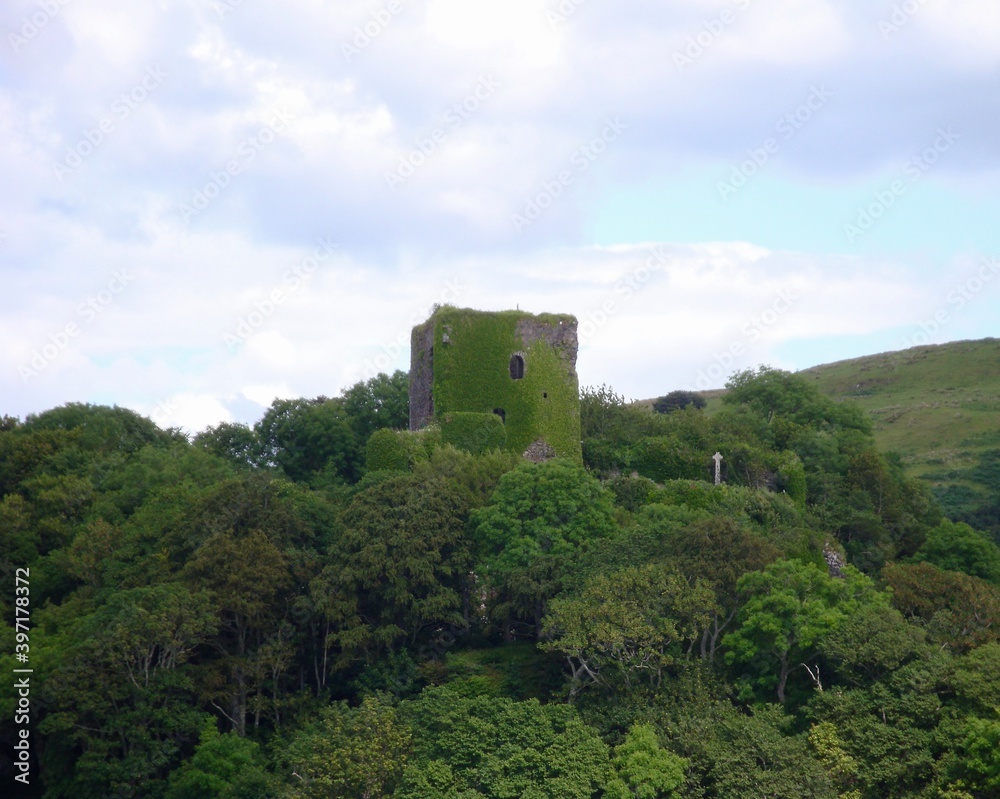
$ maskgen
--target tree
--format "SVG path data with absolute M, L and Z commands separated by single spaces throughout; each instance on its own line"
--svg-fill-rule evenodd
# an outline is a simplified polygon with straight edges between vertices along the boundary
M 647 724 L 637 724 L 630 729 L 623 743 L 615 747 L 612 762 L 619 777 L 610 783 L 604 795 L 610 799 L 671 799 L 679 795 L 678 790 L 685 781 L 686 760 L 661 747 L 653 727 Z
M 654 435 L 662 432 L 660 425 L 662 418 L 627 402 L 623 396 L 616 394 L 610 386 L 602 385 L 598 387 L 583 387 L 580 392 L 581 435 L 583 442 L 583 455 L 585 464 L 591 468 L 603 470 L 621 469 L 629 463 L 629 445 L 640 437 Z
M 271 780 L 264 769 L 264 757 L 257 743 L 240 737 L 233 731 L 220 736 L 214 718 L 206 721 L 201 731 L 199 743 L 192 757 L 171 773 L 165 799 L 268 799 L 271 795 Z
M 840 792 L 839 799 L 861 799 L 861 792 L 854 787 L 857 783 L 858 769 L 857 761 L 845 751 L 843 742 L 839 738 L 836 726 L 827 721 L 812 725 L 808 738 L 821 763 Z
M 700 655 L 711 661 L 721 642 L 722 636 L 734 620 L 743 600 L 737 582 L 745 574 L 763 569 L 781 555 L 780 550 L 764 538 L 731 520 L 717 515 L 707 519 L 695 521 L 682 528 L 666 528 L 662 538 L 663 550 L 692 585 L 697 580 L 703 580 L 713 590 L 716 604 L 710 623 L 704 626 L 700 642 Z
M 892 604 L 907 618 L 919 620 L 924 624 L 930 638 L 938 644 L 961 652 L 997 639 L 1000 634 L 1000 589 L 987 582 L 960 572 L 947 571 L 927 563 L 890 565 L 883 570 L 881 578 L 892 591 Z
M 193 442 L 196 447 L 201 447 L 212 454 L 225 459 L 242 468 L 250 468 L 258 465 L 262 456 L 262 445 L 254 430 L 244 424 L 224 422 L 214 427 L 210 427 L 195 436 Z
M 463 493 L 471 508 L 477 508 L 487 504 L 502 476 L 524 462 L 518 453 L 495 450 L 476 455 L 446 445 L 436 447 L 430 452 L 427 460 L 414 464 L 414 474 L 420 479 L 441 478 Z
M 814 426 L 825 425 L 871 433 L 871 424 L 854 404 L 839 404 L 821 395 L 817 389 L 800 376 L 766 366 L 761 366 L 756 370 L 750 369 L 735 373 L 726 383 L 727 392 L 722 399 L 726 405 L 743 407 L 767 425 L 779 423 L 774 432 L 779 437 L 793 432 L 794 428 L 781 425 L 782 420 L 796 426 Z M 786 442 L 774 440 L 780 449 L 786 448 Z
M 196 646 L 207 640 L 217 627 L 209 597 L 205 592 L 192 593 L 178 583 L 168 583 L 115 592 L 110 596 L 108 604 L 100 613 L 106 633 L 102 639 L 104 650 L 111 659 L 119 673 L 137 688 L 147 689 L 159 671 L 175 669 L 189 659 Z
M 820 740 L 814 740 L 814 746 L 829 775 L 841 791 L 857 790 L 864 799 L 909 799 L 916 796 L 938 796 L 931 788 L 945 762 L 943 756 L 955 735 L 953 711 L 942 700 L 948 693 L 948 677 L 955 660 L 946 652 L 926 652 L 923 657 L 912 659 L 879 681 L 856 688 L 842 687 L 812 694 L 807 713 L 814 719 L 833 726 L 836 737 L 826 739 L 826 752 Z
M 330 705 L 322 711 L 319 720 L 305 729 L 294 738 L 288 748 L 289 799 L 376 799 L 392 796 L 407 763 L 410 744 L 410 734 L 405 725 L 398 720 L 396 708 L 376 698 L 368 697 L 355 709 L 342 702 Z
M 63 406 L 40 413 L 29 415 L 16 431 L 23 434 L 39 431 L 77 431 L 79 435 L 76 442 L 81 449 L 101 455 L 106 455 L 113 452 L 134 453 L 147 444 L 168 445 L 184 439 L 178 430 L 162 431 L 154 422 L 126 408 L 78 403 L 69 403 Z
M 225 529 L 213 533 L 194 553 L 184 569 L 190 584 L 210 592 L 219 617 L 220 633 L 210 641 L 221 658 L 208 666 L 207 697 L 213 707 L 227 718 L 240 736 L 245 735 L 249 696 L 254 687 L 255 654 L 277 628 L 286 609 L 287 593 L 292 583 L 287 558 L 264 529 L 252 529 L 244 532 Z
M 910 660 L 925 652 L 926 632 L 921 628 L 907 621 L 895 607 L 886 608 L 881 604 L 863 604 L 820 642 L 820 651 L 833 664 L 837 675 L 850 684 L 864 686 L 883 679 Z
M 571 706 L 560 704 L 540 704 L 537 700 L 517 701 L 487 696 L 468 697 L 445 687 L 425 690 L 418 699 L 403 703 L 400 710 L 413 730 L 413 752 L 395 799 L 515 799 L 591 799 L 614 778 L 608 749 L 595 730 L 583 723 Z
M 358 659 L 371 663 L 404 642 L 413 645 L 446 629 L 464 629 L 468 626 L 471 600 L 469 578 L 472 565 L 471 543 L 464 532 L 468 517 L 468 503 L 457 488 L 436 477 L 423 482 L 410 474 L 386 480 L 357 494 L 343 516 L 344 533 L 330 548 L 331 563 L 313 589 L 324 596 L 323 607 L 334 628 L 329 640 L 339 648 L 338 666 L 342 667 Z
M 376 429 L 406 429 L 409 424 L 409 379 L 407 373 L 397 370 L 391 376 L 381 373 L 365 382 L 359 382 L 343 392 L 343 405 L 357 441 L 364 442 Z
M 696 409 L 702 409 L 707 405 L 706 401 L 702 395 L 696 392 L 681 390 L 675 390 L 662 397 L 654 401 L 653 406 L 654 411 L 661 414 L 665 414 L 691 406 Z
M 745 574 L 738 582 L 738 589 L 749 597 L 739 614 L 739 627 L 724 638 L 723 645 L 728 649 L 726 661 L 744 663 L 755 667 L 761 676 L 759 682 L 776 687 L 778 702 L 785 703 L 787 681 L 791 672 L 801 666 L 809 670 L 808 663 L 818 656 L 820 642 L 866 602 L 888 608 L 888 596 L 876 591 L 870 580 L 848 565 L 843 579 L 831 578 L 827 572 L 814 564 L 791 560 L 777 560 L 762 571 Z M 820 684 L 815 672 L 809 669 L 815 683 Z
M 317 478 L 324 471 L 329 478 L 352 482 L 358 480 L 363 459 L 362 449 L 365 439 L 358 440 L 353 430 L 343 400 L 320 397 L 315 399 L 275 400 L 253 429 L 261 445 L 263 464 L 279 467 L 291 480 L 304 481 Z
M 551 601 L 542 636 L 549 639 L 541 648 L 563 653 L 571 666 L 573 682 L 571 697 L 583 686 L 596 683 L 612 688 L 621 683 L 627 689 L 642 681 L 658 688 L 665 668 L 673 662 L 673 651 L 680 642 L 697 638 L 716 608 L 713 592 L 699 580 L 691 586 L 677 573 L 661 564 L 649 564 L 642 567 L 630 567 L 593 578 L 578 596 L 561 597 Z
M 914 556 L 914 561 L 931 563 L 941 569 L 962 572 L 1000 586 L 1000 548 L 984 534 L 975 530 L 966 523 L 943 520 L 939 525 L 928 532 L 924 543 Z
M 681 709 L 679 718 L 668 724 L 667 732 L 672 748 L 688 761 L 688 785 L 692 786 L 691 794 L 721 799 L 837 799 L 837 793 L 826 771 L 813 754 L 804 735 L 795 735 L 791 729 L 793 721 L 778 705 L 762 705 L 745 714 L 726 700 L 703 707 Z
M 47 634 L 33 637 L 32 655 L 46 665 L 35 693 L 44 708 L 37 729 L 46 743 L 40 750 L 48 795 L 61 799 L 96 799 L 110 795 L 129 799 L 160 795 L 169 771 L 176 766 L 184 746 L 195 736 L 205 717 L 197 708 L 192 675 L 194 666 L 188 661 L 198 646 L 209 638 L 215 622 L 206 597 L 174 584 L 147 586 L 110 594 L 107 604 L 98 606 L 76 594 L 34 616 L 36 628 L 45 629 Z
M 974 790 L 976 796 L 986 797 L 1000 795 L 1000 718 L 987 719 L 971 718 L 966 722 L 965 735 L 960 747 L 960 757 L 957 761 L 954 770 L 960 778 L 959 786 Z
M 582 468 L 567 461 L 554 460 L 536 464 L 526 463 L 502 476 L 489 505 L 475 511 L 473 518 L 485 570 L 499 600 L 493 614 L 503 622 L 507 635 L 515 619 L 529 619 L 538 637 L 547 601 L 560 590 L 579 550 L 589 541 L 610 535 L 615 531 L 613 499 L 609 492 Z

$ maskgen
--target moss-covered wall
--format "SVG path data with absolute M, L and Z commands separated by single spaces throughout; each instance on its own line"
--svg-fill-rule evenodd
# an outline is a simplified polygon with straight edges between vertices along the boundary
M 507 449 L 521 453 L 541 438 L 560 456 L 581 460 L 578 382 L 575 369 L 577 320 L 570 315 L 534 314 L 517 311 L 491 313 L 445 306 L 437 310 L 427 322 L 414 330 L 411 364 L 430 365 L 433 416 L 439 419 L 447 412 L 491 413 L 502 408 L 506 430 Z M 427 397 L 412 395 L 426 392 L 426 375 L 420 375 L 416 382 L 411 369 L 411 407 L 427 408 Z M 522 354 L 525 366 L 523 378 L 514 381 L 509 373 L 512 355 Z M 417 427 L 421 420 L 410 417 Z
M 498 416 L 492 413 L 449 412 L 442 415 L 441 434 L 442 442 L 474 454 L 481 454 L 491 449 L 506 449 L 506 427 Z

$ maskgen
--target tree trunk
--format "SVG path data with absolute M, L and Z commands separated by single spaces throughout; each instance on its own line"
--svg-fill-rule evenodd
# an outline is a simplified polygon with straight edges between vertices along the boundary
M 787 654 L 782 654 L 780 658 L 780 667 L 779 680 L 777 690 L 777 695 L 780 703 L 784 704 L 786 698 L 785 691 L 788 675 L 790 671 L 788 661 Z

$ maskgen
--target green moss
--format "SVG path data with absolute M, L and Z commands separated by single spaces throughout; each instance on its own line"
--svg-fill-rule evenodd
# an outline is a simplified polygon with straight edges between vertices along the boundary
M 410 468 L 409 445 L 397 431 L 389 429 L 380 429 L 373 432 L 369 438 L 366 447 L 366 467 L 368 471 L 393 470 L 405 471 Z
M 521 453 L 542 437 L 560 457 L 567 457 L 579 462 L 581 458 L 578 383 L 571 359 L 542 338 L 527 344 L 518 332 L 519 323 L 537 326 L 575 325 L 575 317 L 564 315 L 534 315 L 517 311 L 492 313 L 446 307 L 438 310 L 427 323 L 433 326 L 433 397 L 436 416 L 455 411 L 483 414 L 502 412 L 506 429 L 506 448 Z M 521 353 L 525 365 L 523 377 L 513 380 L 510 371 L 512 357 Z
M 443 414 L 441 428 L 443 443 L 452 445 L 457 448 L 473 454 L 480 454 L 488 450 L 505 448 L 507 437 L 504 423 L 497 414 L 489 413 L 454 412 Z
M 366 445 L 366 468 L 368 472 L 383 471 L 410 471 L 415 463 L 427 460 L 432 449 L 441 443 L 441 434 L 436 426 L 415 432 L 384 428 L 373 432 Z

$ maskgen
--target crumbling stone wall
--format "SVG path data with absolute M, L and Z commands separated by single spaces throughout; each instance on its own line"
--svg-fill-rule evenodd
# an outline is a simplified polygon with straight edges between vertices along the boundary
M 411 430 L 419 430 L 434 420 L 433 392 L 433 369 L 434 315 L 424 323 L 413 328 L 411 335 L 411 360 L 409 376 L 409 426 Z

